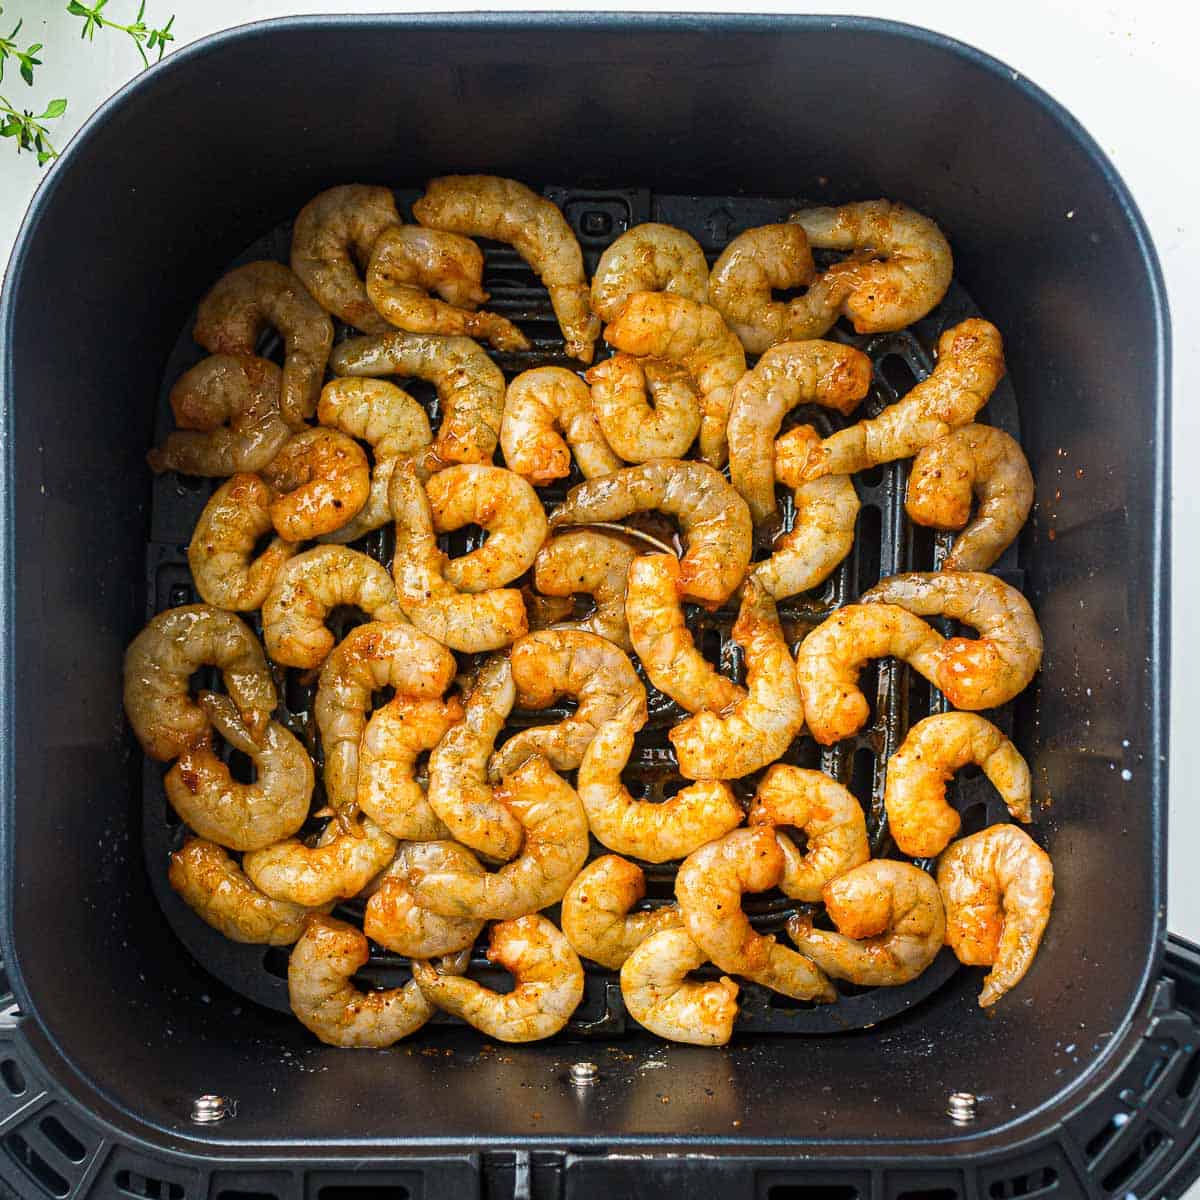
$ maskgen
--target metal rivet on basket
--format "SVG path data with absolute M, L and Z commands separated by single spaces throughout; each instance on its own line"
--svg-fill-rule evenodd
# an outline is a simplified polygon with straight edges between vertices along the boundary
M 955 1092 L 950 1094 L 948 1098 L 947 1113 L 955 1123 L 964 1124 L 974 1121 L 977 1115 L 977 1098 L 974 1094 L 965 1092 Z
M 572 1064 L 569 1071 L 569 1076 L 572 1083 L 579 1085 L 589 1085 L 596 1082 L 599 1077 L 599 1070 L 595 1062 L 585 1061 Z
M 206 1094 L 193 1099 L 191 1114 L 191 1120 L 196 1123 L 206 1124 L 219 1122 L 232 1115 L 233 1107 L 228 1098 L 214 1094 Z

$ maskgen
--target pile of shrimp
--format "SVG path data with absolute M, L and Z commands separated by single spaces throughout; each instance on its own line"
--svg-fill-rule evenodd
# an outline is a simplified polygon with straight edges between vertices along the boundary
M 124 668 L 126 714 L 186 831 L 168 866 L 170 884 L 198 917 L 234 941 L 291 947 L 288 988 L 294 1014 L 323 1043 L 382 1048 L 416 1032 L 440 1009 L 507 1043 L 550 1037 L 565 1028 L 584 993 L 584 962 L 618 973 L 628 1015 L 661 1038 L 713 1046 L 732 1038 L 746 982 L 817 1004 L 837 1003 L 836 980 L 873 988 L 909 984 L 942 952 L 988 969 L 979 1004 L 993 1006 L 1029 971 L 1051 914 L 1051 859 L 1020 826 L 1034 818 L 1030 771 L 1017 748 L 985 715 L 1028 687 L 1041 662 L 1041 633 L 1028 601 L 989 569 L 1018 535 L 1033 502 L 1033 476 L 1016 440 L 976 419 L 1006 369 L 999 330 L 978 317 L 941 330 L 933 373 L 872 418 L 852 419 L 872 387 L 872 361 L 834 328 L 844 318 L 860 335 L 898 331 L 934 312 L 951 282 L 951 248 L 929 218 L 886 200 L 807 210 L 735 236 L 712 265 L 689 233 L 657 223 L 631 227 L 606 248 L 589 281 L 579 241 L 556 205 L 516 181 L 487 176 L 443 176 L 402 216 L 389 188 L 354 184 L 323 191 L 296 218 L 290 263 L 246 263 L 219 279 L 200 303 L 193 336 L 210 355 L 181 375 L 169 395 L 178 428 L 147 456 L 152 469 L 219 480 L 196 524 L 187 557 L 200 602 L 159 612 L 128 646 Z M 913 522 L 962 531 L 939 571 L 891 576 L 801 635 L 776 605 L 819 586 L 853 548 L 859 508 L 856 472 L 911 457 L 906 511 Z M 854 735 L 871 716 L 857 677 L 870 659 L 900 658 L 932 683 L 949 708 L 916 724 L 886 765 L 887 834 L 874 856 L 861 800 L 829 774 L 795 765 L 806 739 L 827 746 Z M 479 237 L 510 243 L 545 284 L 568 356 L 588 370 L 540 362 L 514 375 L 500 368 L 532 345 L 518 325 L 488 309 Z M 683 787 L 661 802 L 631 790 L 624 773 L 653 711 L 678 714 L 667 735 Z M 967 835 L 947 792 L 953 774 L 979 765 L 1014 819 Z M 694 608 L 730 611 L 744 673 L 711 661 L 692 635 Z M 367 992 L 354 980 L 374 945 L 411 960 L 410 982 Z M 752 925 L 741 898 L 776 890 L 795 902 L 785 940 Z M 482 939 L 516 986 L 498 993 L 472 977 L 472 950 Z M 289 673 L 315 690 L 311 723 L 301 727 L 278 704 Z M 644 864 L 676 864 L 675 900 L 647 900 Z M 468 525 L 487 534 L 473 550 L 451 558 L 440 537 Z M 790 415 L 814 405 L 839 415 L 829 438 Z M 367 554 L 362 538 L 387 526 L 395 535 L 390 563 Z M 403 385 L 413 378 L 438 390 L 437 425 Z M 795 525 L 781 531 L 777 488 L 794 492 Z M 281 364 L 258 356 L 266 328 L 282 337 Z M 220 689 L 193 691 L 201 667 L 220 673 Z M 252 782 L 233 777 L 233 751 L 251 761 Z M 966 627 L 949 638 L 929 621 L 940 616 Z M 574 483 L 552 506 L 538 489 Z M 786 303 L 772 289 L 805 289 Z

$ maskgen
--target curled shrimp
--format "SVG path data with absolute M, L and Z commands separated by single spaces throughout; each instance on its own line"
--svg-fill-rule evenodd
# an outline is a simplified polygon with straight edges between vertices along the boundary
M 331 532 L 346 524 L 363 508 L 370 491 L 370 470 L 365 454 L 353 439 L 336 430 L 316 426 L 292 435 L 276 457 L 260 474 L 277 495 L 270 506 L 270 516 L 278 533 L 287 540 L 297 542 Z
M 481 285 L 484 264 L 483 255 L 476 243 L 458 234 L 399 224 L 382 232 L 374 243 L 366 273 L 366 292 L 375 308 L 391 326 L 412 332 L 464 336 L 486 341 L 499 351 L 528 350 L 531 343 L 512 322 L 496 313 L 475 311 L 489 297 Z M 377 327 L 366 332 L 383 332 Z
M 431 179 L 424 195 L 412 205 L 413 215 L 421 225 L 468 236 L 489 238 L 512 245 L 536 273 L 547 290 L 566 345 L 567 354 L 586 363 L 592 360 L 594 343 L 600 332 L 600 321 L 591 310 L 582 253 L 574 233 L 556 205 L 515 180 L 482 175 L 457 175 Z
M 926 717 L 911 728 L 897 751 L 888 761 L 884 799 L 891 833 L 902 854 L 917 858 L 935 857 L 943 851 L 960 829 L 961 817 L 946 801 L 946 786 L 955 772 L 970 763 L 978 765 L 1000 793 L 1012 815 L 1025 823 L 1031 820 L 1031 783 L 1028 765 L 1016 747 L 990 722 L 975 713 L 949 712 Z
M 572 451 L 585 479 L 609 473 L 623 465 L 610 448 L 594 414 L 588 385 L 574 373 L 560 367 L 548 366 L 522 372 L 508 386 L 499 438 L 507 468 L 539 487 L 570 474 Z
M 634 292 L 670 292 L 701 303 L 708 301 L 709 275 L 706 258 L 700 244 L 686 231 L 664 224 L 651 222 L 634 226 L 622 234 L 603 251 L 593 277 L 591 287 L 591 308 L 605 322 L 614 320 L 627 299 Z
M 747 694 L 724 716 L 700 711 L 668 731 L 683 777 L 690 779 L 736 779 L 778 760 L 804 726 L 804 709 L 795 666 L 781 629 L 774 600 L 751 579 L 745 586 L 739 614 L 731 634 L 743 651 L 747 668 Z
M 581 619 L 559 622 L 555 627 L 577 629 L 604 637 L 627 652 L 633 649 L 625 613 L 626 583 L 629 566 L 638 553 L 626 539 L 598 530 L 577 528 L 548 538 L 534 560 L 534 583 L 538 592 L 550 597 L 572 597 L 576 594 L 590 594 L 594 601 L 594 611 Z
M 899 330 L 927 315 L 943 298 L 951 281 L 953 262 L 950 247 L 942 232 L 929 218 L 901 204 L 880 200 L 798 211 L 788 218 L 803 228 L 811 247 L 851 252 L 851 257 L 829 268 L 818 282 L 822 287 L 844 287 L 841 311 L 852 320 L 859 334 Z
M 545 630 L 526 635 L 514 643 L 511 653 L 511 668 L 518 706 L 524 709 L 547 708 L 563 695 L 577 699 L 576 712 L 556 724 L 525 729 L 510 737 L 492 757 L 488 772 L 493 781 L 503 778 L 532 755 L 540 754 L 558 771 L 577 769 L 591 740 L 601 726 L 620 713 L 638 729 L 647 719 L 646 692 L 628 656 L 619 648 L 595 634 L 571 630 Z
M 156 615 L 129 645 L 124 658 L 124 705 L 128 719 L 146 755 L 164 762 L 208 742 L 211 729 L 209 718 L 189 695 L 190 676 L 203 665 L 219 667 L 226 689 L 236 706 L 252 742 L 262 746 L 277 699 L 275 686 L 261 646 L 249 628 L 233 614 L 202 604 L 172 608 Z
M 259 850 L 295 833 L 307 819 L 314 782 L 313 768 L 306 747 L 282 726 L 270 721 L 260 747 L 250 738 L 233 702 L 227 696 L 205 693 L 199 697 L 200 706 L 226 742 L 250 758 L 258 776 L 253 784 L 244 784 L 233 780 L 228 767 L 207 744 L 183 753 L 163 779 L 167 797 L 182 820 L 200 837 L 237 851 Z
M 743 892 L 762 892 L 778 885 L 785 869 L 783 853 L 772 828 L 737 829 L 699 848 L 684 861 L 676 876 L 676 894 L 687 933 L 719 970 L 743 976 L 796 999 L 832 1002 L 837 995 L 821 970 L 801 954 L 754 930 L 740 905 Z
M 255 356 L 213 354 L 185 372 L 171 389 L 170 402 L 179 430 L 169 433 L 163 445 L 148 452 L 147 463 L 155 473 L 170 471 L 199 476 L 226 476 L 259 470 L 272 461 L 292 431 L 280 413 L 281 370 L 272 362 Z
M 774 345 L 736 385 L 728 425 L 730 480 L 747 501 L 756 524 L 761 524 L 776 512 L 774 443 L 785 415 L 798 404 L 816 404 L 848 415 L 868 393 L 873 373 L 870 357 L 855 348 L 819 340 Z
M 752 548 L 752 527 L 749 511 L 744 501 L 719 472 L 703 463 L 675 460 L 656 460 L 627 468 L 573 487 L 549 518 L 551 531 L 574 525 L 615 521 L 639 511 L 658 510 L 677 518 L 688 548 L 680 563 L 680 589 L 683 596 L 713 607 L 725 602 L 745 577 Z
M 333 338 L 333 324 L 296 275 L 281 263 L 259 260 L 234 269 L 219 280 L 200 302 L 192 337 L 211 354 L 254 355 L 259 336 L 267 326 L 277 329 L 285 342 L 285 360 L 281 376 L 280 412 L 289 425 L 297 427 L 314 413 Z
M 238 474 L 223 483 L 212 495 L 197 521 L 187 552 L 189 566 L 197 589 L 204 601 L 216 607 L 237 611 L 249 611 L 261 607 L 285 564 L 298 551 L 295 543 L 276 536 L 257 557 L 251 557 L 260 539 L 273 529 L 271 510 L 274 496 L 270 488 L 255 474 Z
M 629 956 L 644 940 L 662 930 L 681 927 L 682 919 L 674 903 L 647 910 L 631 911 L 645 896 L 645 876 L 640 867 L 613 853 L 594 860 L 579 873 L 563 897 L 561 909 L 562 930 L 578 954 L 611 969 L 619 969 Z
M 617 350 L 642 357 L 664 357 L 683 366 L 697 383 L 701 399 L 700 453 L 703 460 L 716 468 L 724 465 L 727 455 L 726 428 L 735 385 L 746 370 L 744 349 L 735 334 L 728 328 L 715 308 L 671 293 L 634 292 L 605 331 L 605 339 Z
M 946 931 L 946 916 L 938 885 L 929 874 L 908 863 L 877 859 L 856 867 L 827 883 L 823 892 L 826 910 L 839 932 L 814 929 L 809 915 L 797 914 L 788 921 L 788 931 L 798 948 L 830 976 L 861 986 L 898 986 L 912 981 L 926 969 L 943 947 Z
M 681 458 L 688 451 L 700 428 L 701 420 L 700 400 L 694 381 L 684 368 L 666 359 L 649 357 L 642 360 L 628 354 L 618 353 L 589 369 L 585 377 L 591 386 L 591 404 L 604 439 L 620 458 L 634 463 L 661 458 Z
M 905 500 L 906 513 L 916 523 L 937 528 L 963 530 L 942 564 L 942 570 L 987 570 L 1015 539 L 1028 516 L 1034 499 L 1034 481 L 1026 458 L 1018 442 L 1000 429 L 972 423 L 961 427 L 922 448 L 912 464 Z M 972 496 L 979 502 L 976 516 L 969 524 Z
M 990 709 L 1010 701 L 1027 687 L 1041 664 L 1043 638 L 1034 613 L 1022 593 L 993 575 L 977 572 L 922 573 L 914 572 L 886 578 L 862 595 L 861 603 L 868 605 L 880 602 L 900 607 L 919 616 L 945 616 L 977 629 L 980 638 L 949 637 L 941 646 L 934 682 L 955 707 L 970 710 Z
M 634 727 L 627 719 L 617 718 L 602 727 L 587 749 L 577 779 L 578 792 L 594 836 L 608 849 L 649 862 L 658 863 L 686 857 L 700 846 L 740 825 L 744 814 L 729 786 L 716 780 L 706 780 L 689 785 L 661 803 L 634 799 L 620 780 L 634 744 Z
M 530 1042 L 551 1036 L 563 1029 L 583 997 L 584 975 L 579 959 L 562 933 L 546 918 L 535 913 L 516 920 L 499 922 L 491 927 L 488 959 L 512 972 L 517 984 L 510 993 L 499 994 L 468 978 L 457 978 L 421 960 L 413 963 L 413 976 L 427 998 L 439 1008 L 456 1015 L 486 1035 L 508 1043 Z
M 313 548 L 294 557 L 280 570 L 262 605 L 262 624 L 267 652 L 278 664 L 304 669 L 320 667 L 336 642 L 325 622 L 333 609 L 344 605 L 358 608 L 376 622 L 405 622 L 388 569 L 366 555 L 342 546 L 328 545 Z
M 937 880 L 946 909 L 946 942 L 963 964 L 991 966 L 979 998 L 980 1007 L 989 1007 L 1020 982 L 1033 962 L 1049 919 L 1054 896 L 1052 863 L 1048 855 L 1025 833 L 1014 825 L 998 824 L 951 844 L 938 863 Z
M 833 879 L 871 858 L 864 812 L 855 796 L 824 772 L 775 763 L 760 779 L 748 816 L 749 826 L 795 826 L 806 835 L 806 848 L 803 855 L 788 834 L 775 830 L 785 858 L 785 869 L 779 886 L 785 895 L 806 903 L 820 903 L 824 886 Z

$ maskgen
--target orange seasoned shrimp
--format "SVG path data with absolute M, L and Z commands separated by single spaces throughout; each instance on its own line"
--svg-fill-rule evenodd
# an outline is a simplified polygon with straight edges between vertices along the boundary
M 338 529 L 349 521 L 363 508 L 370 491 L 370 470 L 365 454 L 355 441 L 337 430 L 317 426 L 292 435 L 276 457 L 261 473 L 264 480 L 278 494 L 270 506 L 270 515 L 278 533 L 289 541 L 298 542 Z
M 579 529 L 555 535 L 548 539 L 539 551 L 534 562 L 534 583 L 538 592 L 550 597 L 572 597 L 576 594 L 590 594 L 594 600 L 594 611 L 581 619 L 559 622 L 554 627 L 577 629 L 604 637 L 627 652 L 633 649 L 625 614 L 626 582 L 629 566 L 638 553 L 627 540 L 599 530 Z
M 298 427 L 314 413 L 333 338 L 332 322 L 293 272 L 278 262 L 258 261 L 234 269 L 219 280 L 201 300 L 193 333 L 194 339 L 212 354 L 254 355 L 259 336 L 267 326 L 277 329 L 285 342 L 285 358 L 281 381 L 280 412 L 290 426 Z
M 627 299 L 634 292 L 670 292 L 701 303 L 708 301 L 709 279 L 707 262 L 700 244 L 686 231 L 664 224 L 649 222 L 630 228 L 609 245 L 602 254 L 593 277 L 591 287 L 591 308 L 605 323 L 614 320 Z
M 1048 855 L 1026 834 L 1014 825 L 995 825 L 952 844 L 939 860 L 937 880 L 946 909 L 946 941 L 963 964 L 991 966 L 978 1001 L 981 1007 L 990 1007 L 1020 982 L 1033 962 L 1050 916 L 1054 896 L 1052 863 Z
M 986 425 L 968 424 L 923 447 L 912 464 L 905 504 L 907 515 L 916 523 L 937 528 L 963 530 L 941 566 L 943 570 L 987 570 L 1015 539 L 1029 514 L 1034 499 L 1034 481 L 1020 444 L 1003 431 Z M 975 517 L 968 525 L 973 494 L 979 506 Z
M 661 458 L 681 458 L 688 451 L 700 428 L 701 420 L 700 400 L 694 381 L 684 368 L 669 360 L 651 357 L 640 359 L 628 354 L 618 353 L 591 368 L 585 377 L 591 386 L 591 405 L 605 441 L 623 460 L 636 463 Z

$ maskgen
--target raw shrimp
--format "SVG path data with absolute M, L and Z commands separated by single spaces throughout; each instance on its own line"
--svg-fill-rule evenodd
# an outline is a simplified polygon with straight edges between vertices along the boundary
M 343 526 L 363 508 L 370 491 L 370 469 L 364 452 L 353 439 L 336 430 L 316 426 L 292 435 L 276 457 L 261 473 L 264 480 L 278 494 L 270 506 L 270 515 L 278 533 L 289 541 L 298 542 L 330 532 Z
M 626 653 L 599 635 L 571 630 L 543 630 L 525 636 L 512 645 L 511 658 L 512 675 L 517 691 L 517 705 L 525 710 L 547 708 L 563 695 L 577 699 L 577 711 L 559 723 L 522 730 L 506 741 L 491 759 L 488 772 L 493 781 L 503 778 L 529 757 L 539 753 L 558 771 L 577 769 L 591 740 L 602 725 L 620 713 L 637 729 L 647 720 L 646 691 Z
M 251 558 L 259 540 L 273 528 L 271 513 L 273 492 L 257 475 L 239 473 L 223 483 L 212 495 L 197 521 L 187 552 L 189 566 L 197 589 L 204 601 L 216 607 L 237 611 L 248 611 L 260 608 L 284 566 L 299 549 L 295 543 L 275 536 L 257 558 Z
M 651 1032 L 671 1041 L 706 1046 L 724 1045 L 729 1041 L 737 1014 L 738 985 L 726 976 L 707 982 L 687 980 L 687 974 L 706 963 L 707 956 L 683 929 L 673 928 L 654 933 L 637 947 L 620 968 L 621 992 L 629 1015 Z
M 168 877 L 171 886 L 202 920 L 234 942 L 282 946 L 289 945 L 299 938 L 311 909 L 284 901 L 273 900 L 257 889 L 221 847 L 199 838 L 191 838 L 171 856 Z
M 464 336 L 486 341 L 499 351 L 528 350 L 531 343 L 512 322 L 496 313 L 475 311 L 488 297 L 481 284 L 484 265 L 483 254 L 474 241 L 456 234 L 403 224 L 384 231 L 375 242 L 366 273 L 366 292 L 377 311 L 393 326 L 412 332 Z M 366 332 L 383 332 L 378 327 Z
M 851 257 L 830 267 L 817 283 L 824 287 L 840 285 L 847 289 L 840 307 L 860 334 L 900 330 L 925 316 L 943 299 L 951 280 L 953 264 L 950 246 L 939 228 L 927 217 L 901 204 L 880 200 L 804 210 L 792 214 L 788 219 L 803 228 L 812 247 L 851 252 Z
M 591 281 L 591 310 L 606 322 L 614 320 L 627 299 L 634 292 L 670 292 L 698 302 L 708 302 L 709 272 L 704 252 L 698 242 L 683 230 L 664 224 L 651 222 L 634 226 L 622 234 L 604 250 Z
M 579 529 L 555 535 L 545 542 L 534 561 L 534 583 L 537 591 L 551 597 L 573 597 L 576 593 L 590 594 L 594 601 L 594 611 L 581 619 L 562 622 L 555 627 L 577 629 L 604 637 L 627 652 L 633 649 L 625 614 L 626 583 L 629 566 L 638 553 L 626 539 L 599 530 Z
M 508 385 L 500 434 L 500 442 L 507 467 L 538 487 L 570 474 L 572 451 L 585 478 L 608 474 L 624 465 L 610 448 L 594 414 L 589 386 L 576 374 L 562 367 L 548 366 L 522 372 Z
M 594 836 L 609 849 L 653 863 L 683 858 L 705 843 L 730 831 L 742 823 L 743 812 L 728 785 L 711 779 L 689 785 L 661 803 L 634 799 L 620 781 L 634 744 L 634 727 L 627 719 L 617 718 L 602 727 L 588 748 L 578 773 L 577 788 Z
M 747 669 L 747 694 L 724 716 L 701 711 L 672 728 L 668 734 L 678 759 L 680 774 L 689 779 L 736 779 L 777 761 L 804 726 L 804 709 L 794 663 L 781 629 L 774 600 L 752 578 L 745 586 L 739 614 L 731 634 L 743 651 Z
M 201 300 L 193 333 L 194 339 L 212 354 L 254 355 L 259 336 L 267 326 L 277 329 L 285 342 L 285 360 L 281 376 L 280 412 L 289 425 L 297 428 L 314 413 L 333 338 L 333 324 L 293 272 L 278 262 L 258 261 L 235 268 L 219 280 Z
M 413 215 L 421 225 L 473 237 L 484 237 L 511 244 L 534 270 L 548 291 L 569 355 L 586 363 L 592 360 L 594 343 L 600 332 L 600 322 L 590 309 L 589 292 L 580 245 L 558 207 L 515 180 L 481 175 L 456 175 L 433 179 L 428 183 L 425 194 L 412 205 Z
M 604 438 L 610 447 L 625 461 L 638 462 L 661 458 L 680 458 L 688 451 L 700 428 L 701 420 L 700 400 L 694 381 L 684 368 L 666 359 L 648 357 L 640 360 L 629 354 L 618 353 L 591 368 L 585 377 L 591 386 L 591 404 Z
M 421 960 L 413 963 L 413 976 L 426 997 L 441 1009 L 454 1014 L 488 1036 L 509 1043 L 529 1042 L 549 1037 L 563 1029 L 583 997 L 584 977 L 581 963 L 565 937 L 547 918 L 537 914 L 493 924 L 487 958 L 510 971 L 517 981 L 513 991 L 501 995 L 467 978 L 456 978 Z
M 394 331 L 386 336 L 353 338 L 338 346 L 331 357 L 331 368 L 339 375 L 362 377 L 395 376 L 423 378 L 437 388 L 442 417 L 433 447 L 438 459 L 447 463 L 490 463 L 497 445 L 504 406 L 505 382 L 503 374 L 477 342 L 465 337 L 450 337 Z
M 228 693 L 236 705 L 252 742 L 262 746 L 278 696 L 261 646 L 249 628 L 233 614 L 202 604 L 172 608 L 156 615 L 129 645 L 124 658 L 124 703 L 126 714 L 146 755 L 164 762 L 208 742 L 211 726 L 208 716 L 189 696 L 190 675 L 204 665 L 219 667 Z
M 167 796 L 178 815 L 197 835 L 239 852 L 261 849 L 295 833 L 307 819 L 314 782 L 313 767 L 306 747 L 282 726 L 271 720 L 261 746 L 251 740 L 233 702 L 226 696 L 203 692 L 199 698 L 200 706 L 227 743 L 250 758 L 258 776 L 253 784 L 241 784 L 232 778 L 228 767 L 207 744 L 183 753 L 163 779 Z
M 990 709 L 1006 703 L 1026 688 L 1039 668 L 1043 649 L 1042 633 L 1029 603 L 1020 592 L 990 573 L 967 572 L 907 573 L 884 579 L 859 597 L 863 604 L 884 603 L 898 606 L 920 616 L 947 616 L 979 631 L 979 639 L 948 638 L 940 648 L 938 666 L 933 680 L 955 707 L 970 710 Z
M 806 903 L 820 903 L 823 889 L 829 881 L 870 859 L 870 851 L 864 812 L 856 797 L 824 772 L 775 763 L 761 777 L 748 816 L 749 826 L 795 826 L 806 835 L 806 851 L 802 854 L 790 837 L 777 829 L 777 837 L 785 858 L 785 869 L 779 886 L 785 895 Z
M 952 844 L 939 860 L 937 880 L 946 909 L 946 941 L 963 964 L 991 966 L 979 998 L 980 1007 L 989 1007 L 1020 982 L 1033 962 L 1049 919 L 1054 896 L 1052 863 L 1048 855 L 1025 833 L 1014 825 L 1000 823 Z
M 658 510 L 677 518 L 688 548 L 680 564 L 681 595 L 715 607 L 727 600 L 745 577 L 752 548 L 752 525 L 749 511 L 744 501 L 717 470 L 700 462 L 655 459 L 573 487 L 549 519 L 552 530 L 574 525 L 615 521 L 639 511 Z
M 945 436 L 955 428 L 971 422 L 986 403 L 1005 372 L 1001 335 L 993 324 L 972 317 L 944 332 L 938 341 L 938 360 L 933 372 L 897 402 L 885 408 L 878 417 L 862 421 L 836 433 L 810 450 L 806 462 L 799 466 L 797 482 L 832 474 L 850 474 L 883 463 L 913 456 L 926 445 Z
M 735 385 L 746 370 L 744 349 L 735 334 L 730 331 L 715 308 L 668 292 L 634 292 L 605 331 L 605 338 L 615 349 L 642 357 L 664 357 L 683 366 L 697 383 L 701 398 L 700 454 L 704 461 L 717 468 L 724 465 L 727 455 L 726 428 Z
M 938 856 L 960 830 L 961 817 L 946 801 L 946 787 L 955 772 L 970 763 L 978 765 L 1000 793 L 1013 817 L 1026 823 L 1031 820 L 1031 780 L 1028 765 L 1014 745 L 991 722 L 974 713 L 950 712 L 932 715 L 914 725 L 887 764 L 884 800 L 891 834 L 902 853 L 915 859 Z
M 661 930 L 681 927 L 683 921 L 675 904 L 630 912 L 645 896 L 645 876 L 640 867 L 612 853 L 588 864 L 573 881 L 562 900 L 561 913 L 562 930 L 578 954 L 611 969 L 618 969 L 641 942 Z
M 830 881 L 823 890 L 826 910 L 839 932 L 814 929 L 810 915 L 797 914 L 788 921 L 788 931 L 798 948 L 830 976 L 861 986 L 900 986 L 916 978 L 928 967 L 945 943 L 946 917 L 938 885 L 929 874 L 908 863 L 879 859 L 860 865 Z
M 680 867 L 676 879 L 676 894 L 687 933 L 720 970 L 743 976 L 796 999 L 832 1002 L 837 995 L 823 973 L 808 959 L 776 941 L 775 937 L 756 933 L 741 908 L 741 897 L 744 892 L 760 892 L 779 885 L 784 869 L 784 856 L 772 828 L 737 829 L 693 852 Z
M 785 415 L 799 404 L 816 404 L 848 415 L 868 393 L 872 376 L 871 358 L 857 349 L 832 342 L 817 340 L 774 345 L 736 385 L 728 427 L 730 480 L 747 501 L 756 524 L 761 524 L 776 513 L 774 443 Z
M 941 566 L 943 570 L 987 570 L 1014 541 L 1029 514 L 1034 499 L 1034 480 L 1020 444 L 1003 431 L 986 425 L 968 424 L 923 447 L 913 461 L 906 494 L 906 512 L 912 521 L 929 527 L 963 530 Z M 972 496 L 979 502 L 975 518 L 969 522 Z

